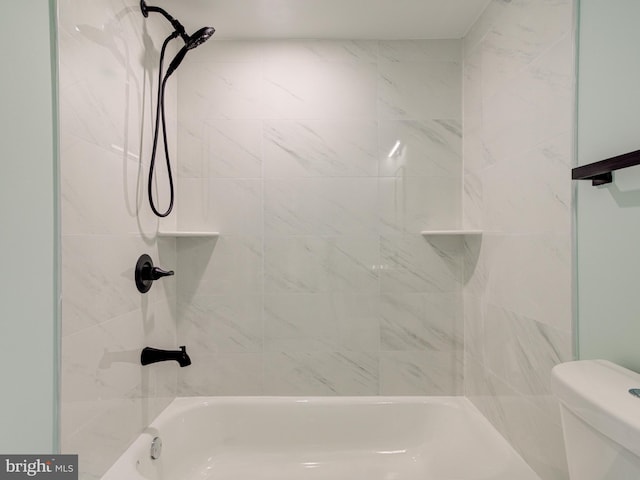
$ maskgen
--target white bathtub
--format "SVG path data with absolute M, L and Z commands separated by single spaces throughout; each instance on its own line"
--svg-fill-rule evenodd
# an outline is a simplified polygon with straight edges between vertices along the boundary
M 192 397 L 176 399 L 129 448 L 104 476 L 103 480 L 452 480 L 540 480 L 529 468 L 468 400 L 462 397 L 342 397 L 332 398 L 252 397 Z M 151 459 L 150 450 L 153 437 L 160 437 L 164 446 L 158 459 Z

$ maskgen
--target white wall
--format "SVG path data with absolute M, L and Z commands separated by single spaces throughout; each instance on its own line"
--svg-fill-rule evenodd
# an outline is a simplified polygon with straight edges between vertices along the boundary
M 183 229 L 209 229 L 222 232 L 218 241 L 181 239 L 178 248 L 179 285 L 178 330 L 180 341 L 192 347 L 194 367 L 180 372 L 180 394 L 361 395 L 392 394 L 454 394 L 462 392 L 461 252 L 431 245 L 419 233 L 422 229 L 455 227 L 461 223 L 461 46 L 459 41 L 280 41 L 248 42 L 218 41 L 214 39 L 192 52 L 179 72 L 179 223 Z M 388 159 L 388 155 L 397 139 L 404 143 L 399 157 Z
M 465 392 L 544 480 L 567 479 L 567 473 L 558 407 L 550 391 L 550 371 L 554 364 L 572 359 L 571 264 L 571 189 L 570 170 L 573 164 L 574 58 L 573 5 L 571 0 L 521 0 L 508 2 L 496 0 L 492 2 L 465 39 L 464 64 L 464 208 L 467 223 L 485 230 L 481 244 L 469 245 L 465 276 Z
M 57 287 L 56 194 L 56 161 L 54 136 L 52 55 L 51 40 L 50 2 L 46 0 L 14 0 L 3 3 L 3 13 L 0 19 L 0 56 L 5 67 L 0 78 L 0 156 L 2 163 L 0 178 L 0 262 L 3 272 L 0 281 L 0 369 L 3 385 L 0 407 L 0 451 L 4 453 L 53 453 L 57 447 L 56 425 L 57 385 L 56 336 Z
M 640 330 L 638 315 L 640 307 L 637 284 L 640 257 L 637 248 L 640 238 L 638 223 L 640 212 L 640 167 L 634 167 L 614 172 L 614 183 L 596 188 L 589 182 L 579 182 L 577 200 L 578 216 L 578 312 L 579 352 L 580 358 L 605 358 L 640 372 L 640 352 L 637 346 Z M 640 16 L 640 3 L 630 0 L 617 0 L 604 3 L 592 0 L 582 0 L 580 12 L 580 30 L 578 146 L 578 164 L 583 165 L 640 149 L 640 119 L 637 114 L 640 107 L 640 92 L 637 87 L 640 80 L 640 62 L 636 58 L 638 34 L 637 21 Z
M 176 276 L 161 280 L 144 296 L 136 290 L 132 271 L 140 254 L 149 253 L 158 265 L 172 270 L 176 267 L 175 240 L 156 238 L 158 223 L 150 211 L 146 197 L 146 185 L 152 128 L 151 115 L 157 84 L 158 52 L 164 38 L 171 32 L 169 24 L 159 15 L 144 19 L 137 6 L 117 0 L 59 0 L 62 242 L 62 452 L 79 454 L 81 479 L 99 478 L 129 444 L 176 395 L 178 363 L 169 362 L 143 367 L 139 364 L 142 347 L 176 348 L 175 308 Z M 167 102 L 169 142 L 175 151 L 176 142 L 175 82 L 170 82 Z M 167 58 L 175 54 L 173 47 Z

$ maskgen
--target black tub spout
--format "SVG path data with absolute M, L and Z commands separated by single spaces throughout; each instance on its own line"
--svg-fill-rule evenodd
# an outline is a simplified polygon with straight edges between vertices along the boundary
M 179 363 L 180 367 L 185 367 L 191 364 L 191 360 L 186 351 L 186 346 L 180 346 L 180 350 L 165 350 L 148 347 L 144 348 L 141 353 L 141 364 L 146 365 L 159 362 L 175 360 Z

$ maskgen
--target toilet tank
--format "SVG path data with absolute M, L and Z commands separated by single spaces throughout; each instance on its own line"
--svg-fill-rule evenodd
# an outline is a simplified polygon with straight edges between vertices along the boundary
M 560 401 L 563 430 L 570 476 L 571 480 L 640 480 L 640 398 L 629 393 L 630 389 L 640 388 L 640 374 L 604 360 L 583 360 L 556 365 L 552 372 L 552 389 Z

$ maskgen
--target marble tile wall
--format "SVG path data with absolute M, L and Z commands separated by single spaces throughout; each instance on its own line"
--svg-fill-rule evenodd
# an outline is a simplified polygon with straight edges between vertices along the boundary
M 572 162 L 573 60 L 572 5 L 570 0 L 494 0 L 464 41 L 464 56 L 459 41 L 330 41 L 212 42 L 190 53 L 178 72 L 178 89 L 169 94 L 170 144 L 177 154 L 179 228 L 220 230 L 219 239 L 157 239 L 157 226 L 144 198 L 155 65 L 165 24 L 146 20 L 121 0 L 60 0 L 60 70 L 63 340 L 62 369 L 62 445 L 65 452 L 80 453 L 82 478 L 98 478 L 136 435 L 176 395 L 306 395 L 467 394 L 546 480 L 567 478 L 557 408 L 548 388 L 550 366 L 570 357 L 570 182 L 565 182 Z M 194 364 L 187 369 L 139 367 L 139 349 L 146 344 L 163 347 L 187 344 Z M 133 288 L 133 264 L 143 251 L 178 273 L 142 297 Z M 464 224 L 486 230 L 482 241 L 430 243 L 418 233 L 425 228 L 459 228 L 464 209 Z M 401 145 L 395 157 L 388 154 L 398 140 Z
M 564 480 L 568 479 L 558 407 L 550 391 L 550 371 L 554 364 L 572 359 L 571 308 L 571 193 L 570 170 L 573 164 L 573 119 L 575 90 L 573 0 L 493 0 L 464 41 L 464 181 L 463 204 L 466 225 L 484 229 L 482 242 L 466 244 L 464 301 L 465 355 L 465 393 L 481 410 L 544 480 Z
M 428 243 L 420 234 L 421 229 L 459 227 L 461 217 L 462 77 L 461 41 L 292 41 L 213 41 L 194 51 L 179 72 L 179 139 L 178 222 L 183 229 L 209 229 L 222 232 L 218 240 L 180 239 L 178 243 L 178 339 L 192 350 L 193 365 L 179 373 L 180 395 L 316 395 L 457 394 L 462 392 L 462 250 Z M 396 156 L 388 157 L 397 140 L 402 144 Z
M 61 448 L 63 453 L 79 454 L 81 479 L 98 479 L 139 433 L 177 394 L 177 365 L 166 364 L 143 367 L 139 364 L 140 351 L 146 345 L 168 348 L 176 348 L 176 283 L 174 277 L 156 283 L 148 295 L 138 294 L 133 279 L 133 268 L 140 253 L 149 253 L 159 265 L 174 269 L 177 262 L 175 240 L 156 238 L 157 223 L 144 197 L 150 147 L 152 90 L 157 72 L 158 50 L 168 31 L 161 18 L 144 20 L 138 9 L 121 0 L 59 0 L 60 183 L 61 199 L 62 261 Z M 170 142 L 176 149 L 176 120 L 175 87 L 173 83 L 168 100 Z

